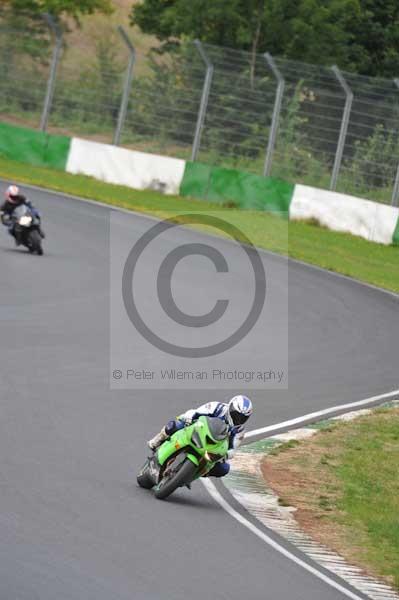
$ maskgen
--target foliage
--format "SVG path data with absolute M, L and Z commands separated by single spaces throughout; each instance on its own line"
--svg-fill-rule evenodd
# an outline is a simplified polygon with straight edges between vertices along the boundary
M 13 10 L 12 6 L 7 2 L 0 6 L 0 27 L 1 31 L 0 44 L 0 54 L 2 57 L 2 65 L 7 71 L 11 71 L 22 55 L 28 56 L 37 61 L 41 62 L 45 61 L 49 44 L 48 31 L 48 27 L 42 15 Z
M 132 8 L 131 21 L 140 27 L 143 32 L 153 34 L 169 48 L 181 40 L 198 38 L 202 41 L 249 51 L 266 52 L 307 62 L 322 64 L 336 63 L 342 68 L 370 75 L 396 76 L 399 57 L 399 3 L 395 0 L 380 2 L 369 0 L 231 0 L 145 0 Z
M 355 180 L 361 183 L 365 186 L 376 187 L 392 186 L 394 175 L 398 166 L 397 159 L 399 152 L 399 141 L 392 131 L 387 131 L 382 124 L 377 124 L 372 135 L 364 141 L 359 140 L 355 141 L 355 150 L 354 155 L 350 162 L 350 169 Z
M 182 60 L 180 55 L 173 54 L 166 60 L 161 60 L 153 53 L 148 58 L 148 73 L 142 77 L 137 76 L 134 81 L 124 136 L 146 136 L 160 139 L 160 150 L 169 144 L 180 145 L 188 145 L 192 143 L 195 118 L 191 120 L 191 111 L 198 108 L 195 100 L 188 97 L 189 93 L 187 87 L 190 76 L 191 66 L 190 61 Z
M 182 38 L 186 36 L 221 45 L 250 49 L 259 22 L 263 23 L 264 10 L 266 4 L 265 0 L 231 0 L 227 2 L 223 0 L 169 0 L 165 2 L 161 0 L 146 0 L 142 3 L 135 5 L 132 10 L 132 22 L 139 25 L 144 32 L 156 34 L 161 41 L 167 41 L 173 38 Z
M 119 62 L 114 47 L 105 40 L 100 40 L 96 46 L 96 59 L 93 64 L 87 63 L 78 74 L 70 73 L 59 79 L 56 89 L 54 105 L 51 117 L 52 124 L 70 127 L 92 133 L 100 132 L 107 128 L 112 131 L 116 121 L 122 88 L 122 80 L 123 66 Z
M 57 17 L 65 16 L 69 16 L 78 20 L 81 15 L 92 14 L 97 11 L 107 13 L 112 12 L 112 5 L 110 0 L 3 0 L 3 7 L 9 9 L 14 13 L 27 14 L 35 16 L 45 13 L 49 13 Z
M 376 76 L 396 77 L 398 72 L 399 52 L 399 4 L 397 0 L 385 0 L 381 1 L 371 0 L 358 0 L 361 8 L 360 19 L 354 20 L 352 33 L 353 39 L 352 48 L 348 48 L 351 54 L 354 67 L 359 73 Z

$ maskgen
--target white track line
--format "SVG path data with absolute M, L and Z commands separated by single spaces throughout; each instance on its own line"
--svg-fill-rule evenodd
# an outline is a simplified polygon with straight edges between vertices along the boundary
M 342 410 L 347 411 L 351 409 L 356 408 L 377 402 L 389 399 L 399 395 L 399 389 L 390 392 L 375 396 L 362 400 L 332 407 L 311 413 L 279 423 L 261 428 L 250 431 L 245 434 L 245 439 L 247 439 L 258 435 L 275 431 L 285 427 L 292 427 L 307 421 L 320 418 Z
M 340 584 L 317 568 L 310 565 L 300 558 L 295 555 L 266 534 L 242 515 L 229 504 L 218 491 L 213 482 L 208 479 L 201 479 L 201 481 L 214 500 L 230 515 L 269 546 L 310 573 L 349 598 L 353 600 L 363 600 L 364 597 L 359 596 Z M 343 405 L 332 407 L 304 415 L 303 416 L 265 427 L 250 431 L 245 434 L 246 439 L 253 437 L 257 435 L 272 432 L 278 430 L 284 427 L 291 427 L 309 420 L 319 418 L 341 410 L 350 410 L 357 407 L 360 407 L 380 401 L 387 400 L 399 395 L 399 389 L 387 393 Z
M 208 479 L 200 479 L 211 496 L 226 512 L 258 537 L 264 542 L 275 550 L 330 586 L 334 588 L 352 600 L 364 600 L 364 597 L 359 596 L 349 590 L 316 568 L 310 565 L 292 553 L 259 529 L 232 507 L 228 503 L 218 491 L 213 482 Z

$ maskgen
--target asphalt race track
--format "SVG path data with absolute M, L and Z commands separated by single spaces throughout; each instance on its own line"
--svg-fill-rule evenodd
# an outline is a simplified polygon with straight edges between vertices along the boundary
M 145 455 L 145 440 L 170 418 L 189 407 L 208 400 L 201 391 L 109 391 L 109 209 L 49 193 L 33 191 L 29 196 L 42 212 L 48 237 L 43 258 L 31 256 L 24 250 L 16 249 L 4 230 L 0 232 L 1 298 L 0 544 L 0 600 L 211 600 L 336 600 L 346 597 L 272 550 L 238 524 L 214 502 L 200 483 L 195 483 L 191 491 L 181 490 L 167 502 L 156 501 L 149 493 L 137 487 L 134 476 Z M 251 393 L 257 410 L 251 428 L 275 423 L 316 410 L 361 399 L 398 388 L 398 299 L 348 280 L 292 262 L 289 269 L 289 390 Z M 285 260 L 263 253 L 263 260 L 277 275 Z M 124 214 L 125 222 L 138 229 L 147 227 L 146 217 Z M 184 285 L 196 290 L 196 272 L 185 273 Z M 228 252 L 228 244 L 220 240 L 214 243 Z M 211 399 L 224 400 L 228 394 L 224 391 Z

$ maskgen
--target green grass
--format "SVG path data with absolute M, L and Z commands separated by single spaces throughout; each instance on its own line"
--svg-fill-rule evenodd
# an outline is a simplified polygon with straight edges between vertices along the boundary
M 284 452 L 292 449 L 299 445 L 300 441 L 293 439 L 286 442 L 276 445 L 276 447 L 271 450 L 268 454 L 272 456 L 276 456 Z
M 348 234 L 338 233 L 304 222 L 289 222 L 275 215 L 225 209 L 231 216 L 231 221 L 244 226 L 252 242 L 258 246 L 282 254 L 287 254 L 293 258 L 344 274 L 380 287 L 399 292 L 399 248 L 375 244 Z M 106 184 L 89 177 L 72 175 L 57 171 L 23 164 L 0 157 L 0 176 L 6 179 L 24 183 L 29 183 L 136 211 L 151 214 L 161 218 L 170 216 L 170 211 L 198 210 L 203 211 L 218 211 L 222 209 L 219 205 L 179 197 L 167 196 L 151 191 L 139 191 L 121 186 Z
M 309 439 L 292 444 L 283 444 L 266 455 L 263 465 L 266 482 L 275 490 L 283 505 L 293 506 L 297 509 L 296 518 L 303 529 L 312 537 L 346 557 L 349 563 L 359 565 L 369 573 L 382 577 L 399 589 L 399 513 L 398 509 L 399 487 L 399 407 L 377 409 L 350 422 L 335 422 L 330 430 L 322 429 Z
M 393 412 L 385 409 L 351 424 L 350 433 L 346 438 L 343 455 L 334 470 L 342 486 L 342 497 L 338 503 L 338 509 L 343 512 L 342 520 L 363 542 L 363 551 L 368 561 L 375 566 L 382 575 L 394 577 L 395 584 L 399 589 L 399 477 L 398 473 L 399 457 L 399 411 Z

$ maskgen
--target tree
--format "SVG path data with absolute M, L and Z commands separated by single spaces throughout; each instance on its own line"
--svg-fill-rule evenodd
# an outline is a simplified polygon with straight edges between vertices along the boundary
M 399 76 L 399 2 L 395 0 L 360 0 L 361 10 L 361 17 L 354 25 L 353 45 L 351 49 L 355 57 L 358 71 L 362 74 L 395 77 Z
M 134 5 L 131 15 L 132 23 L 137 24 L 144 32 L 154 34 L 163 42 L 169 42 L 174 39 L 198 38 L 205 42 L 232 47 L 252 52 L 265 51 L 300 60 L 311 60 L 315 62 L 322 62 L 343 54 L 344 48 L 351 40 L 351 27 L 356 19 L 359 19 L 359 0 L 229 0 L 143 0 L 142 4 Z
M 168 42 L 186 37 L 193 38 L 199 38 L 203 41 L 225 46 L 236 47 L 247 50 L 251 49 L 255 38 L 259 36 L 259 30 L 263 25 L 266 0 L 214 0 L 144 0 L 141 4 L 135 5 L 132 10 L 131 17 L 132 23 L 136 24 L 146 33 L 154 34 L 163 42 Z
M 9 9 L 15 12 L 23 13 L 35 16 L 46 12 L 58 17 L 68 16 L 78 20 L 81 15 L 92 14 L 97 11 L 105 13 L 112 13 L 112 5 L 110 0 L 3 0 L 2 4 L 4 8 Z
M 43 17 L 44 13 L 49 13 L 59 22 L 63 30 L 68 32 L 68 17 L 73 18 L 78 25 L 80 16 L 97 12 L 109 13 L 113 11 L 110 0 L 0 0 L 0 24 L 4 32 L 3 37 L 4 47 L 10 46 L 9 54 L 21 52 L 39 58 L 47 54 L 47 41 L 49 29 Z M 14 30 L 19 31 L 19 40 L 13 40 L 11 32 Z
M 359 0 L 300 0 L 296 2 L 292 0 L 272 0 L 269 10 L 268 42 L 273 48 L 272 52 L 291 59 L 313 63 L 330 65 L 336 63 L 343 68 L 352 68 L 352 58 L 348 53 L 348 49 L 353 42 L 353 30 L 360 17 L 360 9 Z
M 68 17 L 78 23 L 81 15 L 90 14 L 96 11 L 108 13 L 113 9 L 109 0 L 0 0 L 0 25 L 1 29 L 0 44 L 0 92 L 7 89 L 12 81 L 14 99 L 18 97 L 17 86 L 21 87 L 20 97 L 24 99 L 23 110 L 36 110 L 41 102 L 34 85 L 26 85 L 26 81 L 38 81 L 42 80 L 40 67 L 47 65 L 50 57 L 50 48 L 53 43 L 49 34 L 49 27 L 43 17 L 43 13 L 50 13 L 60 24 L 63 30 L 68 31 Z M 8 99 L 9 93 L 5 90 L 4 97 Z
M 391 76 L 398 75 L 399 53 L 399 0 L 228 0 L 144 0 L 132 8 L 131 21 L 139 26 L 144 32 L 156 35 L 166 49 L 185 39 L 198 38 L 205 42 L 249 51 L 253 53 L 266 51 L 295 60 L 329 65 L 335 63 L 346 70 L 355 70 L 363 74 Z

